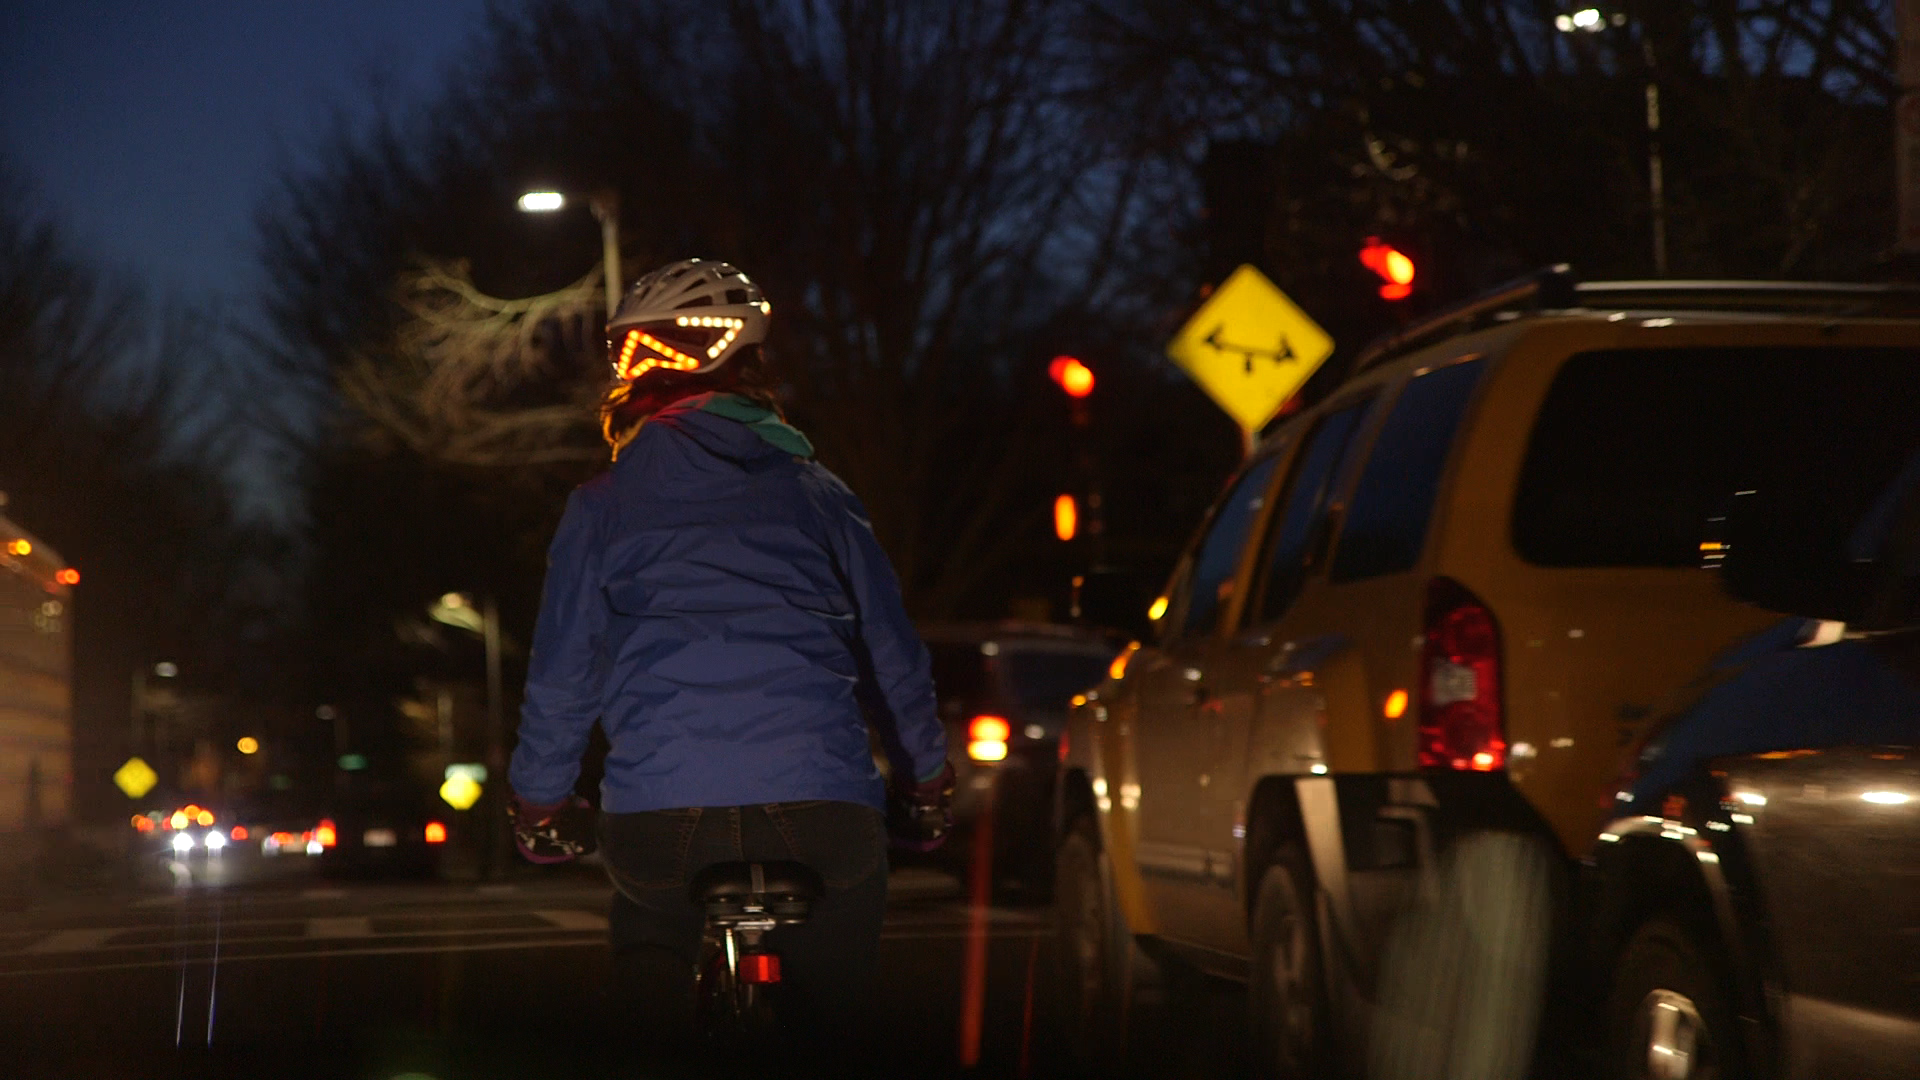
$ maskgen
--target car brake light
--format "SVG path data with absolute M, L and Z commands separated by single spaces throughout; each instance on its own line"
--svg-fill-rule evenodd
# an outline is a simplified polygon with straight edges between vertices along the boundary
M 442 823 L 435 821 L 427 824 L 425 828 L 425 842 L 429 844 L 437 844 L 444 843 L 447 839 L 447 827 Z
M 1459 583 L 1438 577 L 1429 583 L 1419 692 L 1418 763 L 1424 768 L 1487 772 L 1504 768 L 1508 757 L 1502 706 L 1499 630 L 1491 611 Z
M 777 954 L 765 953 L 748 953 L 740 956 L 738 960 L 738 972 L 741 983 L 758 984 L 777 983 L 781 981 L 780 961 Z
M 1005 718 L 995 715 L 979 715 L 970 720 L 968 754 L 973 761 L 988 762 L 1004 760 L 1008 752 L 1007 742 L 1011 734 L 1011 726 Z
M 234 825 L 230 831 L 230 838 L 235 841 L 244 841 L 248 839 L 250 835 L 249 831 L 244 825 Z
M 1058 761 L 1063 764 L 1068 760 L 1070 753 L 1069 732 L 1063 729 L 1060 736 L 1057 749 Z
M 337 830 L 335 824 L 328 818 L 318 823 L 312 833 L 312 840 L 321 846 L 329 848 L 335 846 L 337 842 Z
M 981 715 L 973 718 L 969 726 L 969 735 L 971 739 L 985 741 L 1006 741 L 1012 731 L 1006 718 L 994 715 Z

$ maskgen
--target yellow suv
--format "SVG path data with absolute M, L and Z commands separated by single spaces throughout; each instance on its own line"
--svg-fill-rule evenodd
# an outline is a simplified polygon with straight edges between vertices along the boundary
M 1268 432 L 1201 527 L 1152 612 L 1153 625 L 1070 714 L 1058 793 L 1057 894 L 1073 1048 L 1091 1063 L 1122 1050 L 1130 1001 L 1144 974 L 1174 964 L 1249 983 L 1253 1062 L 1267 1077 L 1380 1072 L 1382 1027 L 1427 1031 L 1429 1050 L 1486 1076 L 1524 1072 L 1533 1049 L 1552 933 L 1565 928 L 1566 885 L 1612 807 L 1621 757 L 1661 699 L 1678 690 L 1719 651 L 1776 618 L 1726 595 L 1715 570 L 1729 543 L 1726 518 L 1735 498 L 1810 460 L 1831 471 L 1836 513 L 1872 496 L 1851 489 L 1895 470 L 1920 427 L 1920 293 L 1899 286 L 1681 282 L 1579 283 L 1559 267 L 1442 314 L 1368 350 L 1337 392 Z M 1455 917 L 1500 929 L 1477 944 L 1426 957 L 1428 985 L 1387 987 L 1413 909 L 1445 889 L 1453 872 Z M 1432 1035 L 1470 1025 L 1476 1008 L 1492 1037 Z

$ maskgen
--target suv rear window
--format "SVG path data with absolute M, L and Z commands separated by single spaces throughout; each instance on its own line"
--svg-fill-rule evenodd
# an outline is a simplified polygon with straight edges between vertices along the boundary
M 1348 582 L 1412 569 L 1420 556 L 1441 475 L 1453 437 L 1485 365 L 1482 360 L 1455 363 L 1413 378 L 1400 394 L 1373 445 L 1347 514 L 1329 576 L 1336 582 Z
M 985 659 L 977 643 L 949 643 L 929 643 L 931 671 L 937 697 L 942 701 L 977 702 L 985 699 L 989 694 Z
M 1920 350 L 1900 348 L 1809 348 L 1755 347 L 1601 351 L 1576 355 L 1563 365 L 1538 415 L 1517 490 L 1512 523 L 1514 549 L 1531 564 L 1559 567 L 1697 567 L 1710 518 L 1724 514 L 1736 491 L 1804 481 L 1815 472 L 1832 490 L 1832 528 L 1839 537 L 1920 440 L 1913 402 L 1920 401 Z

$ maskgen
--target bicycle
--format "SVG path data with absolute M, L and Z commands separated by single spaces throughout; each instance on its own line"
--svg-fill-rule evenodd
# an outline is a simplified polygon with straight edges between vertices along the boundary
M 766 948 L 764 936 L 779 926 L 803 924 L 825 887 L 816 871 L 796 861 L 714 863 L 698 872 L 689 886 L 689 898 L 705 912 L 703 937 L 696 974 L 696 1021 L 709 1038 L 763 1040 L 778 1031 L 769 991 L 783 980 L 779 954 Z

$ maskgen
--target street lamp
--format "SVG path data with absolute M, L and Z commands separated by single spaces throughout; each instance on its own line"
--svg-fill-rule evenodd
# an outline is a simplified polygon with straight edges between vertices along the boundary
M 1665 277 L 1668 271 L 1662 152 L 1660 144 L 1660 107 L 1655 54 L 1651 40 L 1643 29 L 1640 43 L 1647 74 L 1645 89 L 1649 187 L 1654 268 L 1656 277 Z M 1626 26 L 1628 20 L 1624 12 L 1605 16 L 1599 9 L 1589 7 L 1555 17 L 1555 28 L 1563 33 L 1596 33 L 1610 25 L 1616 27 Z
M 492 595 L 485 596 L 477 608 L 471 595 L 450 591 L 429 607 L 429 615 L 436 621 L 480 635 L 484 641 L 487 685 L 488 719 L 486 766 L 497 773 L 505 772 L 505 739 L 503 713 L 503 679 L 497 605 Z M 497 854 L 505 835 L 496 827 L 504 817 L 499 817 L 489 829 L 492 842 L 489 846 Z
M 588 197 L 589 206 L 601 226 L 603 246 L 603 271 L 607 315 L 610 320 L 618 306 L 621 290 L 619 243 L 619 204 L 617 192 L 610 189 L 603 189 Z M 553 212 L 563 209 L 567 201 L 564 193 L 551 190 L 534 190 L 523 193 L 516 202 L 521 212 L 540 213 Z

